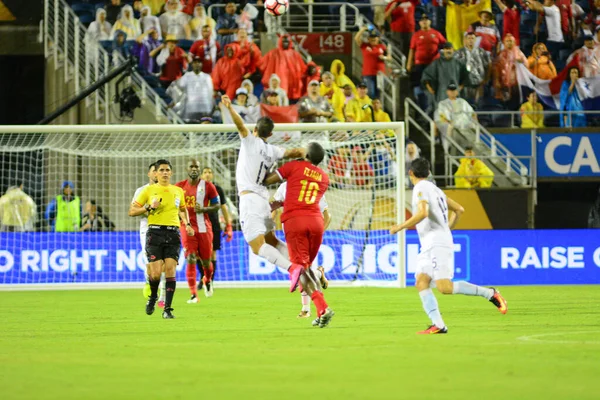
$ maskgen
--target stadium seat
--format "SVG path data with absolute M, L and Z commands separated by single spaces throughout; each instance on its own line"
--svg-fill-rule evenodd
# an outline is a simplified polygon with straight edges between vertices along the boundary
M 95 16 L 87 13 L 85 14 L 78 15 L 80 22 L 87 27 L 89 24 L 95 20 Z
M 100 45 L 107 51 L 112 51 L 113 41 L 109 40 L 102 40 L 104 41 L 99 41 Z
M 183 39 L 178 41 L 177 45 L 185 51 L 188 52 L 193 44 L 193 41 L 189 40 L 185 40 Z
M 95 17 L 95 9 L 93 5 L 85 3 L 77 2 L 79 3 L 72 4 L 71 7 L 74 12 L 79 16 L 86 14 L 87 14 L 91 15 Z
M 544 122 L 546 127 L 559 127 L 560 125 L 560 115 L 558 114 L 549 114 L 551 115 L 546 115 L 545 118 Z

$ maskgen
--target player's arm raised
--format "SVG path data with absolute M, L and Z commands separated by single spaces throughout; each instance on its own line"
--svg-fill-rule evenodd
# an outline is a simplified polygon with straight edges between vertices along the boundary
M 428 217 L 429 213 L 429 204 L 426 200 L 422 200 L 417 205 L 418 209 L 416 213 L 410 218 L 403 223 L 398 225 L 395 225 L 389 228 L 390 234 L 394 234 L 404 229 L 412 227 L 416 225 Z
M 244 138 L 248 136 L 249 132 L 245 125 L 243 120 L 239 114 L 235 110 L 232 106 L 231 100 L 226 94 L 221 97 L 222 104 L 227 108 L 231 115 L 233 121 L 241 137 Z
M 460 204 L 448 197 L 447 196 L 447 201 L 449 212 L 449 221 L 448 221 L 450 230 L 451 229 L 453 229 L 464 212 L 465 210 Z

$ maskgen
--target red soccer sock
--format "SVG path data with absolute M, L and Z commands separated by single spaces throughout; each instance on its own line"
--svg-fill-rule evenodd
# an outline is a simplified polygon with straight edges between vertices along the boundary
M 192 295 L 197 295 L 196 278 L 196 266 L 197 265 L 188 263 L 187 265 L 186 272 L 186 276 L 189 288 Z
M 312 293 L 311 298 L 317 309 L 317 314 L 319 317 L 323 314 L 324 314 L 328 306 L 326 302 L 322 293 L 318 291 L 316 291 Z
M 203 268 L 204 274 L 204 278 L 203 282 L 208 282 L 212 281 L 214 268 L 213 270 L 212 264 L 211 266 Z

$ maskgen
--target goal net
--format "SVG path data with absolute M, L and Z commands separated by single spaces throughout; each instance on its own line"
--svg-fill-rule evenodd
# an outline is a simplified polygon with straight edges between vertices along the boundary
M 241 234 L 238 216 L 238 198 L 235 183 L 235 169 L 240 143 L 239 137 L 233 125 L 83 125 L 79 126 L 0 126 L 0 153 L 2 160 L 0 189 L 4 195 L 0 201 L 0 285 L 24 286 L 29 284 L 70 285 L 109 284 L 113 286 L 135 286 L 144 283 L 145 260 L 141 250 L 138 218 L 128 217 L 128 207 L 137 188 L 148 183 L 148 165 L 158 159 L 169 159 L 173 166 L 172 183 L 187 179 L 187 162 L 193 157 L 213 170 L 215 183 L 223 188 L 233 223 L 233 238 L 228 242 L 222 238 L 215 278 L 217 287 L 286 285 L 288 274 L 252 253 Z M 329 173 L 331 184 L 325 196 L 333 219 L 326 232 L 315 265 L 322 265 L 333 284 L 405 286 L 406 272 L 404 234 L 390 235 L 387 228 L 404 219 L 406 202 L 405 192 L 404 137 L 403 123 L 395 123 L 329 124 L 278 124 L 269 142 L 287 148 L 305 146 L 312 141 L 322 143 L 328 155 L 320 166 Z M 74 232 L 56 232 L 57 221 L 53 219 L 60 207 L 74 207 L 81 210 L 81 218 L 66 229 Z M 183 249 L 177 274 L 178 280 L 185 281 Z M 29 203 L 18 188 L 22 183 L 24 192 L 34 201 Z M 277 215 L 278 237 L 284 238 Z M 84 224 L 91 212 L 93 224 Z M 66 200 L 62 195 L 70 193 L 71 188 L 74 194 Z M 35 203 L 35 212 L 27 207 Z

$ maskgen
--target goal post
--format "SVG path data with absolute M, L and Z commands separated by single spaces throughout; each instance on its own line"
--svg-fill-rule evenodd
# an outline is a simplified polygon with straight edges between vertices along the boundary
M 106 287 L 141 287 L 144 280 L 144 262 L 138 230 L 140 219 L 128 217 L 127 211 L 135 190 L 148 182 L 147 173 L 149 164 L 159 159 L 169 159 L 173 165 L 172 183 L 187 179 L 187 162 L 193 158 L 213 170 L 215 183 L 223 187 L 233 219 L 234 233 L 230 242 L 222 238 L 215 279 L 217 287 L 266 287 L 287 285 L 287 273 L 253 254 L 244 240 L 239 227 L 235 170 L 240 140 L 234 125 L 88 125 L 0 126 L 0 152 L 1 158 L 0 195 L 23 184 L 23 191 L 36 203 L 37 211 L 27 226 L 8 226 L 0 220 L 0 289 Z M 406 234 L 389 235 L 388 226 L 404 221 L 406 208 L 405 131 L 403 122 L 373 123 L 276 124 L 270 143 L 287 148 L 305 146 L 314 140 L 326 149 L 326 158 L 320 166 L 329 174 L 331 184 L 326 196 L 332 220 L 314 265 L 322 265 L 333 285 L 406 287 Z M 79 203 L 81 216 L 91 216 L 92 223 L 81 223 L 70 232 L 55 232 L 55 211 L 65 186 L 72 187 Z M 185 259 L 182 251 L 177 273 L 178 280 L 185 281 Z M 4 212 L 26 212 L 7 210 L 7 196 L 0 199 L 0 219 Z M 278 228 L 277 235 L 283 239 L 279 217 L 275 215 Z

